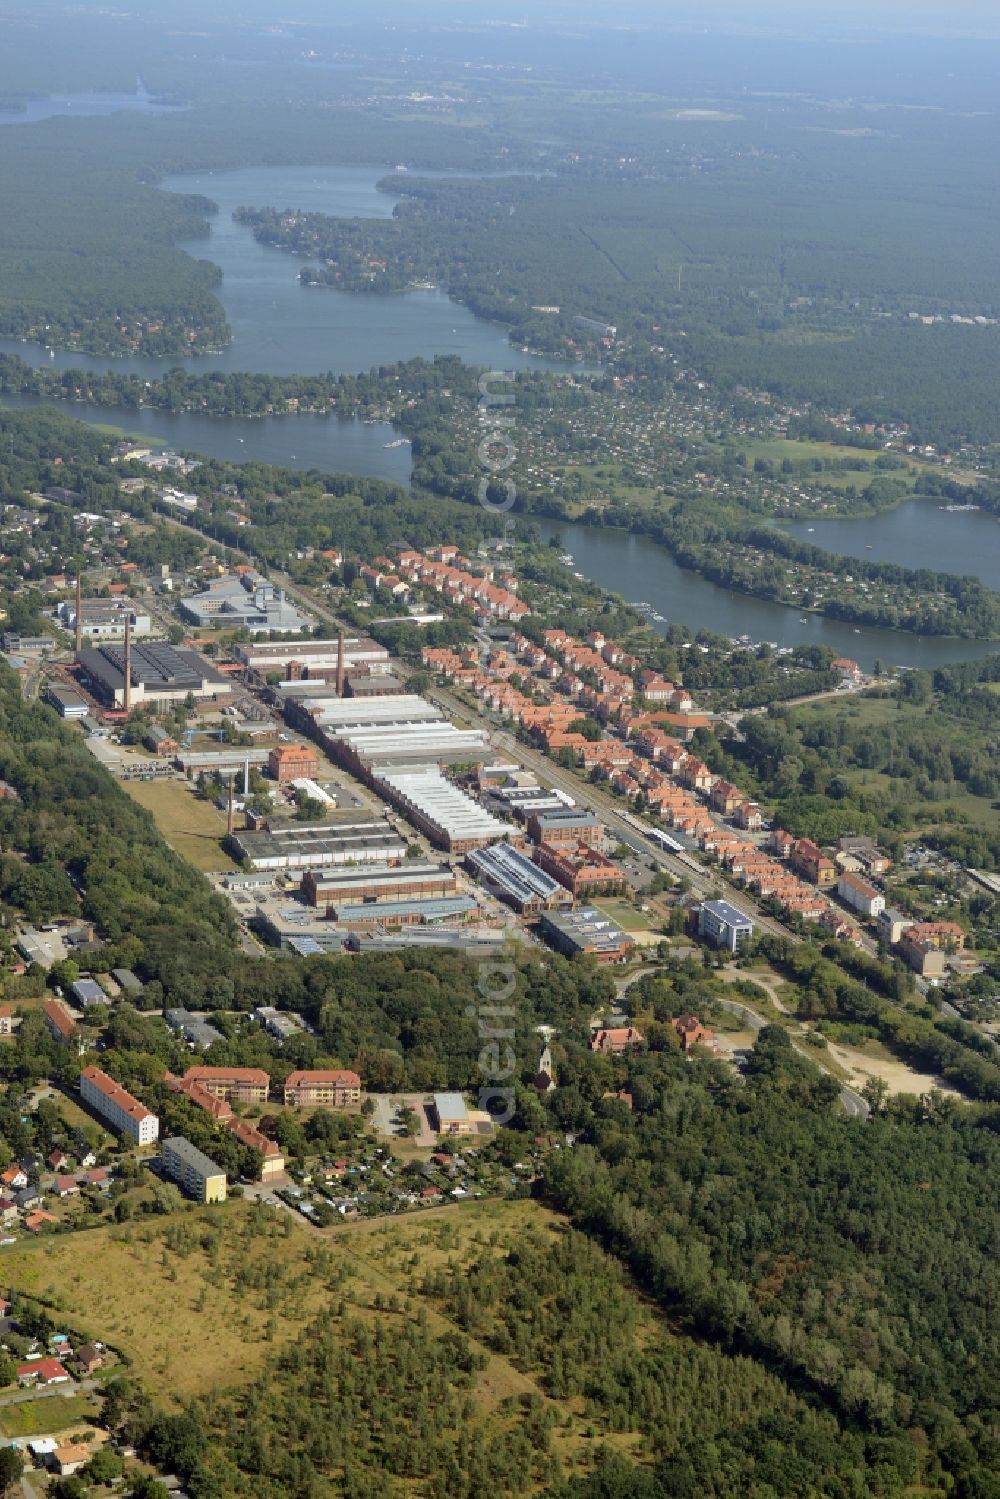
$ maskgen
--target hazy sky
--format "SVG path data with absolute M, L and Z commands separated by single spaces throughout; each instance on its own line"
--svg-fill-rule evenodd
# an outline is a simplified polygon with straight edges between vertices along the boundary
M 539 24 L 551 18 L 564 22 L 583 21 L 617 25 L 639 22 L 668 28 L 677 24 L 760 32 L 773 28 L 806 36 L 817 32 L 889 29 L 945 35 L 1000 34 L 1000 5 L 997 0 L 927 0 L 450 0 L 374 0 L 368 12 L 418 15 L 423 12 L 460 21 L 503 20 Z M 335 3 L 326 10 L 329 17 L 337 13 Z

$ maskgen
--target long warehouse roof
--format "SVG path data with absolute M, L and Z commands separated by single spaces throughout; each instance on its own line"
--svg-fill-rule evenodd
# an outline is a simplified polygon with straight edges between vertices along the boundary
M 479 877 L 492 883 L 522 902 L 537 898 L 547 900 L 561 892 L 563 887 L 535 864 L 524 854 L 504 842 L 474 851 L 467 856 L 469 863 Z
M 439 770 L 425 768 L 417 771 L 392 770 L 379 773 L 379 780 L 429 822 L 455 840 L 475 838 L 500 839 L 511 833 L 509 825 L 490 815 L 443 777 Z

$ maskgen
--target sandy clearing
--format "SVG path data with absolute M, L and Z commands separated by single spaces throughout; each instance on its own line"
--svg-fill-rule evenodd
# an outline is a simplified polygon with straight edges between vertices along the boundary
M 896 1060 L 871 1057 L 855 1049 L 829 1042 L 827 1049 L 831 1058 L 851 1075 L 851 1084 L 860 1089 L 868 1079 L 876 1077 L 883 1079 L 892 1096 L 905 1093 L 921 1095 L 935 1089 L 957 1096 L 961 1096 L 953 1086 L 940 1077 L 915 1071 L 903 1063 Z

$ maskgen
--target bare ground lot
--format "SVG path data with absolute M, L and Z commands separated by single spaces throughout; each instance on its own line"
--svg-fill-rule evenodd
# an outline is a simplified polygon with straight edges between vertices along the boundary
M 958 1097 L 962 1096 L 950 1084 L 940 1077 L 919 1072 L 888 1055 L 870 1055 L 863 1051 L 840 1044 L 830 1042 L 827 1048 L 830 1057 L 843 1068 L 853 1086 L 861 1088 L 869 1078 L 883 1078 L 891 1095 L 908 1094 L 922 1095 L 935 1088 Z

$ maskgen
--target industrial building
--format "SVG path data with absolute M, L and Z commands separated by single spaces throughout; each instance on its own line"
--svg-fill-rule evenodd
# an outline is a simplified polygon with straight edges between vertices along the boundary
M 15 944 L 17 950 L 28 964 L 37 964 L 46 970 L 56 962 L 64 960 L 67 954 L 66 946 L 58 932 L 53 931 L 42 933 L 27 925 L 19 931 Z
M 408 860 L 399 866 L 375 865 L 363 869 L 309 870 L 303 874 L 301 888 L 304 898 L 314 907 L 334 907 L 340 905 L 406 899 L 450 896 L 457 891 L 457 877 L 448 864 Z
M 164 1172 L 190 1196 L 203 1203 L 222 1202 L 226 1200 L 226 1174 L 222 1169 L 184 1137 L 172 1137 L 162 1142 L 161 1161 Z
M 634 941 L 609 917 L 592 907 L 584 907 L 571 912 L 542 911 L 539 921 L 541 935 L 558 951 L 569 957 L 584 955 L 593 956 L 599 964 L 623 963 L 631 957 L 634 951 Z
M 465 922 L 478 916 L 479 908 L 472 896 L 456 894 L 448 897 L 420 897 L 409 900 L 385 901 L 338 906 L 329 909 L 328 916 L 341 928 L 347 930 L 386 929 L 424 925 Z
M 380 770 L 375 779 L 376 788 L 399 808 L 436 845 L 456 854 L 465 854 L 476 848 L 511 836 L 512 828 L 490 814 L 445 778 L 437 767 L 406 770 Z M 520 841 L 515 834 L 513 842 Z
M 468 867 L 484 885 L 522 915 L 534 915 L 553 906 L 571 903 L 571 899 L 561 885 L 524 853 L 504 841 L 469 852 L 466 860 Z
M 284 1105 L 296 1109 L 320 1107 L 333 1108 L 343 1108 L 359 1103 L 361 1098 L 361 1079 L 357 1073 L 349 1070 L 301 1070 L 291 1073 L 286 1079 L 284 1085 Z
M 229 698 L 231 682 L 196 651 L 177 649 L 166 643 L 144 641 L 127 646 L 111 645 L 85 649 L 77 653 L 76 662 L 87 687 L 106 708 L 127 710 L 141 705 L 164 710 L 190 696 L 197 700 Z M 126 650 L 130 656 L 130 689 L 126 692 Z
M 82 599 L 79 608 L 80 634 L 92 642 L 124 640 L 127 623 L 133 638 L 149 636 L 152 624 L 150 614 L 129 597 L 119 597 Z M 78 610 L 75 598 L 61 603 L 56 612 L 65 629 L 76 632 Z
M 280 690 L 287 721 L 312 735 L 336 762 L 372 786 L 377 784 L 379 771 L 480 762 L 490 750 L 483 732 L 457 729 L 440 711 L 421 697 L 411 694 L 345 700 L 324 693 L 302 694 Z
M 55 708 L 62 718 L 69 720 L 82 720 L 90 713 L 90 705 L 80 693 L 72 688 L 56 682 L 49 682 L 44 689 L 44 699 L 51 706 Z
M 271 1036 L 282 1044 L 295 1037 L 303 1035 L 304 1027 L 302 1020 L 296 1015 L 285 1012 L 280 1012 L 273 1006 L 260 1006 L 255 1009 L 254 1018 Z
M 373 675 L 390 672 L 390 655 L 386 648 L 366 637 L 344 637 L 342 658 L 339 640 L 310 640 L 291 643 L 255 642 L 237 645 L 235 655 L 247 669 L 262 678 L 279 674 L 284 683 L 334 680 L 341 663 L 345 676 L 363 671 Z
M 353 672 L 346 675 L 344 696 L 351 699 L 394 696 L 405 695 L 406 690 L 403 682 L 392 673 Z
M 629 883 L 625 872 L 599 850 L 582 842 L 576 845 L 551 845 L 543 842 L 535 851 L 535 860 L 542 869 L 575 897 L 588 898 L 598 894 L 623 893 L 628 891 Z
M 345 930 L 288 895 L 264 894 L 257 899 L 254 918 L 254 927 L 270 944 L 293 952 L 302 957 L 342 951 L 345 943 Z
M 603 836 L 603 827 L 593 812 L 564 806 L 556 810 L 544 810 L 535 812 L 530 815 L 527 823 L 529 835 L 534 842 L 551 846 L 587 844 L 593 846 L 599 844 Z
M 82 977 L 72 983 L 70 987 L 70 992 L 75 1002 L 80 1008 L 88 1009 L 96 1005 L 107 1006 L 111 1003 L 109 998 L 102 987 L 91 977 Z
M 350 932 L 343 944 L 343 950 L 352 953 L 363 953 L 408 950 L 423 948 L 443 948 L 475 958 L 493 958 L 510 938 L 510 932 L 503 928 L 479 926 L 468 928 L 433 926 L 411 927 L 401 931 Z
M 294 781 L 298 778 L 314 778 L 318 772 L 320 764 L 320 756 L 312 744 L 281 744 L 268 751 L 267 760 L 270 775 L 280 784 Z
M 532 778 L 532 782 L 489 787 L 484 793 L 484 801 L 488 808 L 502 815 L 508 815 L 525 824 L 533 815 L 564 810 L 569 800 L 564 795 L 541 787 Z
M 311 628 L 314 621 L 287 598 L 283 590 L 253 572 L 238 576 L 229 576 L 213 580 L 201 594 L 179 599 L 178 607 L 182 616 L 200 628 L 243 629 L 251 634 L 263 631 L 296 634 Z
M 370 783 L 377 768 L 408 765 L 421 766 L 479 762 L 488 753 L 489 745 L 479 730 L 459 730 L 434 707 L 419 696 L 404 694 L 398 696 L 340 700 L 323 697 L 286 699 L 286 718 L 309 730 L 337 762 Z
M 365 934 L 382 937 L 405 927 L 409 941 L 425 940 L 436 946 L 458 945 L 463 926 L 478 916 L 479 908 L 472 896 L 456 893 L 444 897 L 424 896 L 409 900 L 344 903 L 331 906 L 322 914 L 295 897 L 277 894 L 261 896 L 257 901 L 254 922 L 255 928 L 272 944 L 306 956 L 350 950 L 352 938 Z
M 349 864 L 393 864 L 405 858 L 408 845 L 403 837 L 384 820 L 373 817 L 345 823 L 291 823 L 283 827 L 258 831 L 236 831 L 230 840 L 236 853 L 256 870 L 285 871 L 302 871 Z
M 728 902 L 720 899 L 703 902 L 699 912 L 698 925 L 699 934 L 719 947 L 726 947 L 733 953 L 751 941 L 754 928 L 752 920 Z
M 475 1128 L 468 1108 L 461 1094 L 457 1093 L 438 1093 L 433 1096 L 433 1108 L 439 1134 L 450 1135 L 469 1135 L 475 1133 Z
M 79 1082 L 81 1098 L 118 1132 L 127 1135 L 141 1145 L 150 1144 L 156 1141 L 159 1131 L 159 1121 L 157 1116 L 100 1069 L 91 1065 L 81 1072 Z
M 169 1008 L 164 1013 L 165 1022 L 170 1029 L 181 1036 L 183 1040 L 203 1050 L 215 1042 L 224 1040 L 223 1034 L 210 1024 L 183 1008 Z
M 191 780 L 201 775 L 243 775 L 248 778 L 250 768 L 262 769 L 268 764 L 269 754 L 268 750 L 231 746 L 220 750 L 204 751 L 181 751 L 175 758 L 177 764 Z
M 282 684 L 275 690 L 290 722 L 297 718 L 307 727 L 328 727 L 332 735 L 342 728 L 389 723 L 408 724 L 418 722 L 441 722 L 441 712 L 419 695 L 407 694 L 389 699 L 376 699 L 368 703 L 346 700 L 338 693 L 335 684 L 301 681 Z

